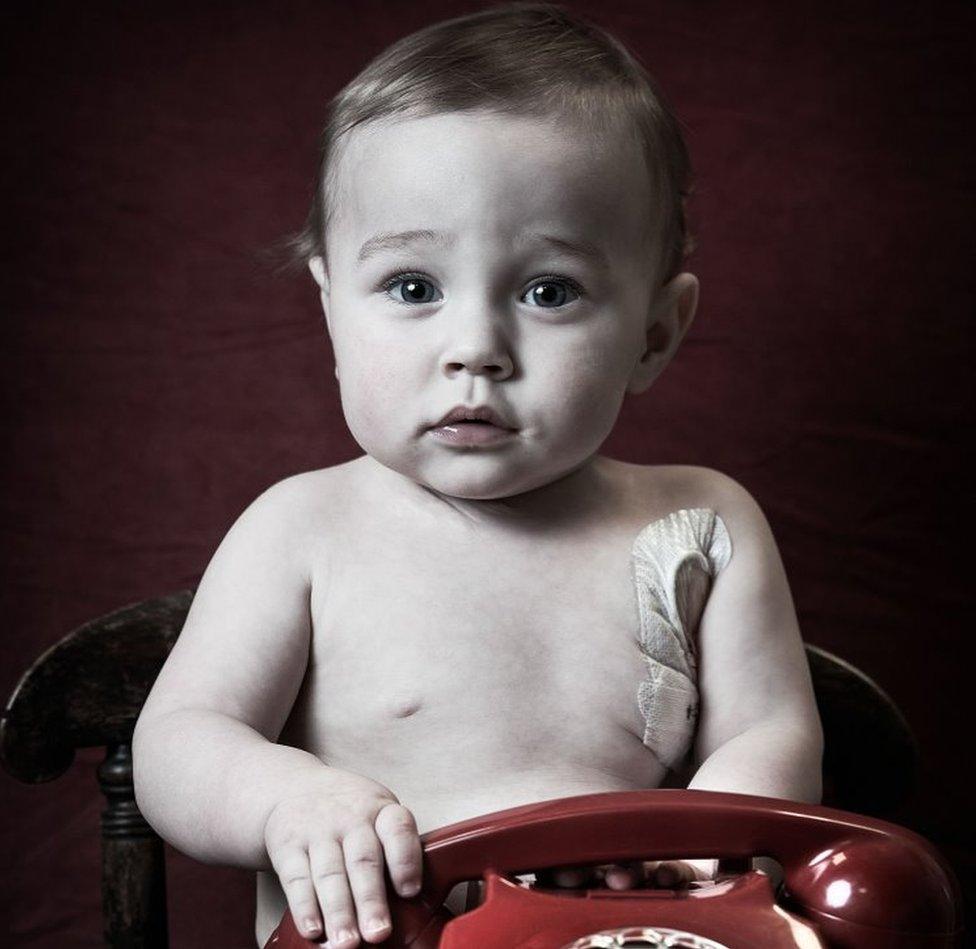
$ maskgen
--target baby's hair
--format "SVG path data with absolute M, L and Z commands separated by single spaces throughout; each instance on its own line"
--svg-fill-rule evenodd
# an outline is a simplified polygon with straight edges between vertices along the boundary
M 317 255 L 326 256 L 326 236 L 333 211 L 338 147 L 343 136 L 357 126 L 388 116 L 416 117 L 482 109 L 503 114 L 546 117 L 562 114 L 582 121 L 587 129 L 610 133 L 617 128 L 630 129 L 642 147 L 655 195 L 655 206 L 648 209 L 649 231 L 661 234 L 657 274 L 661 285 L 677 274 L 693 246 L 685 221 L 685 202 L 691 190 L 691 171 L 687 149 L 673 112 L 649 74 L 615 36 L 554 3 L 509 3 L 433 24 L 400 39 L 375 58 L 332 99 L 320 142 L 319 165 L 312 207 L 303 231 L 291 242 L 294 256 L 304 262 Z

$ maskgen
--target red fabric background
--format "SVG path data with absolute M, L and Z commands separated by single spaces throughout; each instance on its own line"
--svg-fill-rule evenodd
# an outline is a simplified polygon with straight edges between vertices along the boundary
M 877 680 L 904 710 L 925 752 L 924 788 L 904 820 L 943 848 L 969 886 L 973 877 L 971 789 L 961 781 L 959 760 L 972 738 L 960 719 L 970 707 L 968 579 L 959 556 L 971 527 L 961 462 L 962 434 L 971 420 L 972 180 L 966 175 L 973 15 L 964 4 L 854 3 L 836 5 L 608 0 L 575 5 L 621 35 L 659 78 L 682 118 L 698 178 L 692 223 L 701 243 L 690 267 L 704 285 L 699 317 L 676 361 L 651 393 L 628 404 L 606 451 L 631 461 L 704 463 L 738 478 L 761 502 L 780 543 L 806 639 L 844 656 Z M 131 601 L 192 585 L 235 515 L 267 485 L 296 471 L 338 463 L 360 453 L 345 429 L 311 279 L 271 276 L 260 252 L 302 222 L 310 192 L 315 138 L 327 99 L 387 42 L 430 21 L 475 8 L 469 2 L 155 5 L 38 3 L 6 16 L 3 284 L 5 439 L 2 490 L 4 636 L 0 685 L 5 696 L 34 656 L 82 621 Z M 91 752 L 55 784 L 29 788 L 1 779 L 4 861 L 1 929 L 17 947 L 99 946 L 97 753 Z M 245 946 L 251 937 L 252 885 L 248 873 L 203 867 L 173 854 L 170 895 L 174 947 Z

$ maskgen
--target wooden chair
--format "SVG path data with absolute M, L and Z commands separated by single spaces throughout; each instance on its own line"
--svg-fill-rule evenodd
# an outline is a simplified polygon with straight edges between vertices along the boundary
M 144 820 L 134 801 L 130 744 L 135 723 L 150 688 L 183 625 L 194 593 L 190 589 L 129 606 L 83 625 L 40 656 L 21 679 L 6 706 L 0 726 L 0 760 L 11 775 L 27 784 L 54 780 L 68 769 L 78 748 L 105 747 L 106 756 L 97 773 L 107 804 L 102 816 L 103 875 L 102 882 L 105 943 L 115 949 L 164 949 L 168 944 L 163 843 Z M 871 679 L 838 657 L 808 644 L 807 653 L 825 734 L 824 804 L 879 817 L 890 817 L 914 789 L 918 758 L 916 746 L 906 721 L 892 701 Z

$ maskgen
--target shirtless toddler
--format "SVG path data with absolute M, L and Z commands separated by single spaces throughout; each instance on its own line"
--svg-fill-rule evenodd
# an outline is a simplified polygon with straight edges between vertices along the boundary
M 672 358 L 695 313 L 699 281 L 683 269 L 688 161 L 677 123 L 646 74 L 612 37 L 554 6 L 530 4 L 496 8 L 430 27 L 391 46 L 338 95 L 330 110 L 317 197 L 302 245 L 321 296 L 346 423 L 365 454 L 347 463 L 286 478 L 253 501 L 224 538 L 201 580 L 189 617 L 140 717 L 134 740 L 136 795 L 144 815 L 167 841 L 199 860 L 258 869 L 257 942 L 262 945 L 287 908 L 309 938 L 342 949 L 389 936 L 385 873 L 401 896 L 416 893 L 422 873 L 419 833 L 523 803 L 595 792 L 678 786 L 819 802 L 822 733 L 788 584 L 767 521 L 747 490 L 715 470 L 681 465 L 634 465 L 598 454 L 627 395 L 645 393 Z M 608 868 L 607 886 L 637 886 L 649 869 L 684 879 L 709 877 L 714 860 Z M 558 882 L 577 883 L 584 872 L 567 869 Z

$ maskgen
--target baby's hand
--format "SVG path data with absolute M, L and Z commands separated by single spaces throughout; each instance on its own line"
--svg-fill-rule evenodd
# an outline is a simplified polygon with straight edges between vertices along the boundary
M 595 868 L 578 868 L 557 870 L 553 872 L 552 879 L 556 886 L 569 887 L 579 887 L 601 879 L 609 889 L 620 890 L 643 887 L 653 887 L 672 888 L 684 886 L 691 882 L 716 878 L 717 862 L 713 860 L 663 861 L 638 861 Z
M 276 804 L 265 825 L 265 843 L 269 858 L 282 886 L 299 933 L 312 940 L 327 936 L 329 949 L 349 949 L 360 945 L 360 935 L 366 943 L 377 943 L 389 937 L 391 928 L 384 874 L 384 855 L 396 891 L 405 898 L 416 894 L 420 887 L 422 867 L 421 845 L 414 817 L 385 786 L 357 774 L 331 769 L 323 787 L 309 788 Z

